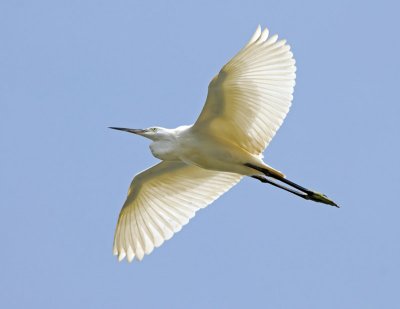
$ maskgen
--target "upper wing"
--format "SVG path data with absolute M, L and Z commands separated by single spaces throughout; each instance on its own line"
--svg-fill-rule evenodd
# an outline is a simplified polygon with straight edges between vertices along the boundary
M 174 233 L 179 231 L 195 214 L 198 209 L 203 208 L 212 202 L 238 182 L 242 177 L 241 175 L 207 170 L 180 162 L 163 161 L 135 176 L 130 186 L 127 199 L 120 213 L 114 239 L 114 253 L 121 261 L 126 255 L 129 262 L 135 257 L 140 261 L 145 254 L 149 254 L 154 248 L 159 246 L 166 240 L 172 237 Z
M 222 68 L 218 75 L 214 77 L 209 86 L 207 100 L 199 117 L 193 127 L 227 140 L 255 155 L 262 153 L 282 123 L 291 105 L 293 89 L 295 84 L 295 61 L 285 40 L 277 41 L 277 34 L 268 39 L 268 28 L 262 32 L 259 26 L 248 44 Z

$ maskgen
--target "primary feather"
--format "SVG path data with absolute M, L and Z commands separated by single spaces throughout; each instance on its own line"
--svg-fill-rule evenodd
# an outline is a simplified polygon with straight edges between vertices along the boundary
M 194 126 L 199 129 L 226 139 L 255 155 L 261 154 L 269 143 L 282 123 L 290 108 L 295 82 L 295 61 L 285 40 L 277 41 L 277 35 L 268 38 L 268 29 L 263 30 L 259 27 L 247 45 L 220 70 L 219 74 L 210 82 L 206 103 Z
M 145 254 L 150 254 L 154 248 L 159 246 L 177 232 L 194 216 L 196 211 L 205 207 L 238 182 L 243 177 L 237 174 L 213 171 L 175 161 L 163 161 L 135 176 L 130 186 L 127 199 L 120 213 L 114 240 L 114 253 L 121 260 L 126 256 L 130 262 L 135 257 L 140 261 Z

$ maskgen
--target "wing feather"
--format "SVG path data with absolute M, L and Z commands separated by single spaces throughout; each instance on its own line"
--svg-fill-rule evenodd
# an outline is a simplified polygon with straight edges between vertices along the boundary
M 172 162 L 164 161 L 139 174 L 134 178 L 128 191 L 128 196 L 119 216 L 115 234 L 113 251 L 120 261 L 126 257 L 131 262 L 134 258 L 141 260 L 145 254 L 151 253 L 155 247 L 159 246 L 166 240 L 170 238 L 177 232 L 194 216 L 196 211 L 205 207 L 238 182 L 243 177 L 237 174 L 227 173 L 207 170 L 194 166 L 189 166 L 182 162 Z
M 211 81 L 206 102 L 202 111 L 194 126 L 199 130 L 226 139 L 253 154 L 258 155 L 262 153 L 271 140 L 282 123 L 290 107 L 293 97 L 292 95 L 295 83 L 295 61 L 289 45 L 283 40 L 278 41 L 278 35 L 269 36 L 268 28 L 263 30 L 259 27 L 245 47 L 223 67 L 217 76 Z

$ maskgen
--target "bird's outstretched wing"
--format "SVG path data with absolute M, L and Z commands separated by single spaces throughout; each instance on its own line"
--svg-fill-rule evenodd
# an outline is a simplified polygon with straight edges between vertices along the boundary
M 126 256 L 129 262 L 135 257 L 140 261 L 145 254 L 149 254 L 154 248 L 159 246 L 166 240 L 170 238 L 177 232 L 193 217 L 198 209 L 205 207 L 237 183 L 242 177 L 241 175 L 207 170 L 180 162 L 163 161 L 135 176 L 130 186 L 127 198 L 119 216 L 115 234 L 113 252 L 121 260 Z
M 295 61 L 289 47 L 284 40 L 277 41 L 277 34 L 268 38 L 268 29 L 261 31 L 260 25 L 251 39 L 245 47 L 225 65 L 209 85 L 206 103 L 194 127 L 200 131 L 226 139 L 253 154 L 257 155 L 262 153 L 277 131 L 290 108 L 295 81 Z

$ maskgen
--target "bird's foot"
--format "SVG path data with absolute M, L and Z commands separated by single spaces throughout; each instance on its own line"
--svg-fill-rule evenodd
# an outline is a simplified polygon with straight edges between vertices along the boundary
M 340 208 L 335 202 L 330 199 L 325 195 L 321 193 L 312 191 L 308 194 L 303 197 L 308 200 L 312 200 L 312 201 L 326 204 Z

